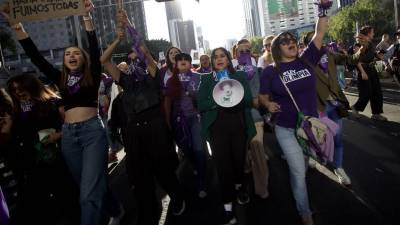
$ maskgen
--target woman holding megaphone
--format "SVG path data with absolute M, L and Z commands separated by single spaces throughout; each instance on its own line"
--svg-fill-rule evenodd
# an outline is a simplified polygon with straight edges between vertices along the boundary
M 202 117 L 202 135 L 210 144 L 211 149 L 215 162 L 220 183 L 222 198 L 226 214 L 226 222 L 235 222 L 236 220 L 232 210 L 232 203 L 235 199 L 240 204 L 245 204 L 250 200 L 243 187 L 245 156 L 248 143 L 255 136 L 256 132 L 251 114 L 252 104 L 253 100 L 249 86 L 246 80 L 246 74 L 241 71 L 236 71 L 233 66 L 230 53 L 224 48 L 220 47 L 213 50 L 211 56 L 212 68 L 214 72 L 201 76 L 201 81 L 198 96 L 198 109 L 201 113 Z
M 62 129 L 62 152 L 65 160 L 74 179 L 80 185 L 81 225 L 98 225 L 107 223 L 106 201 L 107 185 L 107 167 L 108 145 L 105 128 L 98 114 L 98 91 L 101 79 L 101 72 L 100 53 L 92 19 L 90 12 L 93 8 L 93 3 L 89 0 L 84 0 L 85 8 L 83 15 L 82 13 L 89 44 L 89 54 L 84 50 L 76 46 L 67 47 L 64 51 L 64 57 L 62 69 L 61 71 L 49 63 L 40 53 L 37 48 L 24 29 L 21 23 L 10 25 L 15 32 L 16 36 L 27 55 L 36 66 L 50 79 L 59 87 L 65 110 L 65 119 Z M 4 17 L 9 18 L 8 13 L 3 11 L 2 13 Z

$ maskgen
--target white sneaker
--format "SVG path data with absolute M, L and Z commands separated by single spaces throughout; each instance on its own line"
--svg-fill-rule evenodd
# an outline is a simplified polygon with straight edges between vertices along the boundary
M 310 157 L 309 156 L 308 162 L 308 166 L 311 168 L 315 169 L 317 165 L 317 162 L 313 159 Z
M 344 185 L 349 185 L 351 184 L 351 180 L 350 179 L 347 175 L 343 169 L 344 168 L 337 168 L 339 169 L 335 169 L 334 171 L 336 175 L 339 179 L 340 182 Z

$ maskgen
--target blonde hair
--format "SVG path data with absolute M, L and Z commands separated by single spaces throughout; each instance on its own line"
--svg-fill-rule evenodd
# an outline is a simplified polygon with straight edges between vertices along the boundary
M 270 36 L 266 36 L 263 40 L 263 45 L 270 44 L 271 44 L 273 39 L 274 39 L 275 36 L 273 35 L 268 35 Z

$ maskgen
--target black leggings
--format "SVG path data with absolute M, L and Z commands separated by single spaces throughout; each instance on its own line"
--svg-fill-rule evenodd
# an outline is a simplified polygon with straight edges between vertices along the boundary
M 212 156 L 214 159 L 220 184 L 222 199 L 224 203 L 232 202 L 236 196 L 235 184 L 242 184 L 243 182 L 246 147 L 247 146 L 246 142 L 247 138 L 246 132 L 246 128 L 244 120 L 244 114 L 243 110 L 226 110 L 222 109 L 218 112 L 218 116 L 217 118 L 211 127 L 210 132 L 210 145 L 212 152 Z
M 129 179 L 134 188 L 134 194 L 137 200 L 138 212 L 138 225 L 157 225 L 160 217 L 159 202 L 157 199 L 154 178 L 156 178 L 162 187 L 172 199 L 181 197 L 179 191 L 179 183 L 175 172 L 178 165 L 178 159 L 174 149 L 172 138 L 168 131 L 165 121 L 162 116 L 158 116 L 149 120 L 129 122 L 125 131 L 124 138 L 126 157 L 126 166 Z

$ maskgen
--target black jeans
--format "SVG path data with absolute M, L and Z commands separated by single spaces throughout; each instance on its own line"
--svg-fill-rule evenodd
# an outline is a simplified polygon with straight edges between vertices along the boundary
M 359 71 L 358 80 L 358 85 L 359 97 L 357 101 L 353 107 L 358 111 L 363 111 L 370 100 L 371 111 L 372 109 L 372 114 L 379 114 L 383 113 L 383 100 L 381 86 L 379 78 L 377 72 L 375 68 L 371 66 L 367 66 L 363 65 L 363 67 L 368 76 L 368 80 L 364 80 L 363 81 Z
M 244 111 L 240 109 L 230 110 L 221 109 L 218 113 L 218 117 L 217 118 L 211 127 L 210 134 L 210 146 L 215 163 L 220 184 L 222 199 L 224 203 L 232 202 L 236 196 L 235 184 L 243 184 L 245 158 L 247 143 L 246 144 L 247 138 L 244 114 Z
M 157 200 L 155 182 L 155 177 L 161 186 L 172 199 L 182 199 L 179 189 L 180 188 L 177 177 L 175 172 L 178 165 L 178 159 L 173 144 L 172 137 L 169 132 L 163 116 L 159 115 L 150 119 L 128 122 L 126 129 L 123 133 L 126 153 L 126 166 L 129 179 L 133 187 L 134 194 L 137 201 L 138 213 L 138 225 L 157 225 L 160 217 L 159 201 Z

